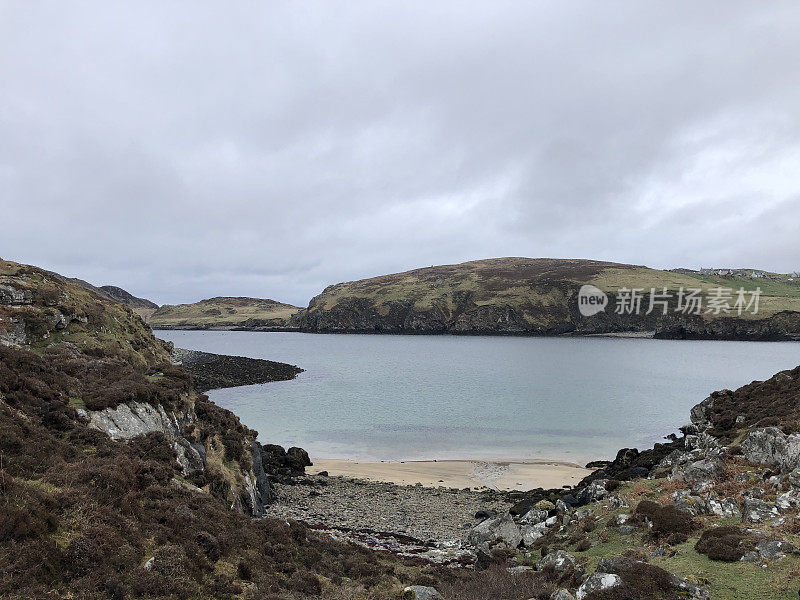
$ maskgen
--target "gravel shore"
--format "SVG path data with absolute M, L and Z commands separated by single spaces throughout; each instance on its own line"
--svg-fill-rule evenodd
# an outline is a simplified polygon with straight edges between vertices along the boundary
M 341 477 L 328 477 L 317 475 L 304 478 L 293 485 L 275 485 L 277 498 L 268 508 L 268 516 L 299 520 L 315 527 L 333 531 L 340 535 L 363 542 L 370 541 L 370 545 L 383 545 L 390 549 L 418 554 L 427 550 L 454 560 L 460 553 L 461 545 L 469 529 L 476 524 L 475 513 L 480 510 L 491 510 L 497 512 L 508 509 L 507 494 L 491 490 L 479 491 L 424 487 L 420 485 L 405 486 Z

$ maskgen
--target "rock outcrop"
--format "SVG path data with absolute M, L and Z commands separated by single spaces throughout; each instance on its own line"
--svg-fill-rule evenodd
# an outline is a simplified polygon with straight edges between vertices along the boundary
M 162 434 L 172 446 L 184 476 L 206 469 L 208 453 L 213 451 L 204 444 L 190 441 L 182 434 L 187 426 L 197 424 L 198 419 L 192 403 L 181 411 L 166 410 L 160 405 L 156 406 L 141 402 L 127 402 L 114 407 L 96 411 L 78 410 L 79 414 L 88 422 L 89 427 L 102 431 L 115 441 L 126 441 L 152 433 Z M 264 515 L 266 506 L 271 498 L 270 474 L 265 462 L 269 467 L 271 454 L 253 439 L 248 445 L 249 458 L 244 467 L 240 462 L 232 480 L 240 482 L 223 493 L 231 499 L 232 506 L 241 512 L 257 517 Z M 291 476 L 302 474 L 305 466 L 311 465 L 305 454 L 306 462 L 295 461 Z M 297 452 L 305 453 L 300 449 L 291 449 Z M 275 475 L 286 476 L 283 471 Z
M 517 548 L 522 540 L 522 534 L 510 514 L 499 516 L 487 519 L 474 527 L 467 536 L 467 542 L 477 550 L 489 553 L 494 550 L 502 547 L 512 549 Z
M 743 454 L 748 460 L 777 467 L 784 472 L 792 471 L 800 466 L 800 434 L 785 435 L 778 427 L 768 427 L 751 430 L 741 444 Z
M 196 416 L 192 406 L 182 412 L 166 411 L 162 405 L 155 406 L 142 402 L 130 402 L 121 404 L 114 408 L 108 408 L 98 411 L 77 410 L 87 420 L 90 427 L 103 431 L 113 440 L 126 441 L 138 436 L 150 433 L 162 433 L 172 445 L 176 454 L 176 458 L 184 474 L 203 469 L 205 465 L 206 450 L 202 444 L 192 444 L 181 435 L 184 426 L 196 422 Z

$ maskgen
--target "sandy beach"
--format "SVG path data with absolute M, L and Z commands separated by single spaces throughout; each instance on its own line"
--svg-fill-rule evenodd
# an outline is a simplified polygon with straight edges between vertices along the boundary
M 377 462 L 330 459 L 318 459 L 306 470 L 312 475 L 326 470 L 330 476 L 342 476 L 404 485 L 421 484 L 428 487 L 481 488 L 523 491 L 534 488 L 557 488 L 567 485 L 575 485 L 592 471 L 573 463 L 552 461 L 497 461 L 465 460 L 421 461 L 389 461 Z

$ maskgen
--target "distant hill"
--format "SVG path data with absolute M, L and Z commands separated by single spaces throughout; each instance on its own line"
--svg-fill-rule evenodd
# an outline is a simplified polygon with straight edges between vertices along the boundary
M 154 310 L 158 308 L 158 304 L 146 299 L 136 297 L 125 290 L 116 286 L 105 285 L 98 288 L 101 294 L 106 296 L 110 299 L 116 301 L 126 304 L 132 308 L 139 308 L 152 309 Z
M 292 323 L 303 331 L 318 332 L 429 333 L 546 335 L 567 334 L 639 334 L 675 338 L 735 339 L 800 339 L 800 282 L 791 277 L 746 270 L 730 271 L 733 275 L 712 275 L 686 269 L 667 271 L 634 265 L 588 260 L 563 259 L 498 258 L 424 268 L 329 286 L 311 301 L 307 309 L 294 316 Z M 717 287 L 762 291 L 758 314 L 684 314 L 676 311 L 678 289 L 699 289 L 706 304 Z M 643 298 L 640 314 L 616 314 L 615 309 L 622 289 L 662 290 L 666 288 L 671 295 L 666 316 L 657 309 L 647 316 L 648 300 Z M 578 307 L 578 291 L 583 284 L 593 285 L 608 294 L 609 304 L 606 310 L 592 316 L 583 316 Z
M 203 329 L 214 328 L 278 329 L 288 327 L 291 316 L 301 310 L 299 307 L 269 299 L 242 297 L 215 297 L 190 304 L 163 305 L 149 316 L 148 323 L 154 328 L 174 328 L 178 329 L 193 328 Z

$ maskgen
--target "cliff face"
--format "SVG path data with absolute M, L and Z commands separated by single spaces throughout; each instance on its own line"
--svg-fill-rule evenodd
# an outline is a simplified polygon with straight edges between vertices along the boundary
M 647 316 L 647 300 L 638 314 L 616 314 L 615 308 L 619 290 L 623 288 L 666 289 L 674 293 L 681 289 L 701 289 L 706 297 L 712 288 L 721 286 L 751 290 L 756 286 L 748 279 L 722 279 L 597 261 L 507 258 L 428 268 L 330 286 L 312 300 L 306 310 L 294 316 L 292 323 L 304 331 L 316 332 L 498 334 L 521 335 L 598 334 L 633 332 L 649 332 L 657 337 L 709 339 L 800 339 L 800 287 L 787 282 L 771 288 L 762 296 L 758 315 L 686 315 L 676 311 L 676 296 L 672 298 L 666 315 L 657 310 Z M 591 316 L 582 316 L 578 306 L 578 291 L 583 284 L 593 285 L 607 294 L 610 303 L 605 311 Z
M 171 446 L 182 474 L 189 482 L 207 479 L 210 459 L 216 472 L 212 474 L 226 482 L 221 485 L 209 486 L 208 490 L 228 501 L 235 510 L 253 516 L 263 516 L 266 505 L 271 497 L 271 488 L 268 476 L 263 466 L 262 449 L 251 432 L 233 432 L 234 437 L 240 433 L 239 449 L 232 451 L 228 447 L 228 455 L 238 453 L 236 461 L 231 465 L 231 456 L 226 456 L 224 443 L 221 452 L 211 437 L 202 442 L 195 436 L 187 433 L 216 423 L 204 423 L 198 418 L 193 401 L 187 402 L 185 406 L 167 411 L 162 404 L 154 405 L 142 402 L 130 401 L 117 406 L 94 411 L 77 409 L 78 416 L 91 428 L 104 432 L 114 441 L 126 441 L 153 433 L 160 434 Z M 231 436 L 223 427 L 218 433 Z

